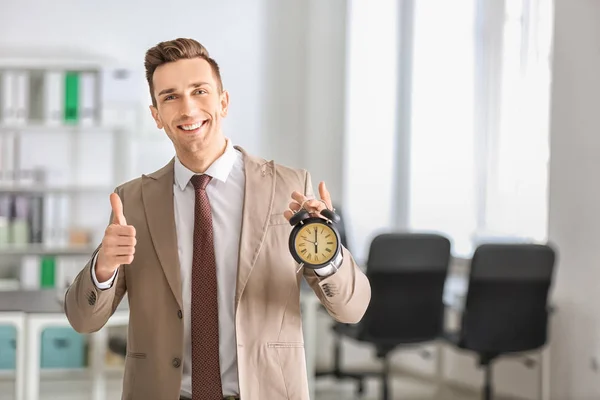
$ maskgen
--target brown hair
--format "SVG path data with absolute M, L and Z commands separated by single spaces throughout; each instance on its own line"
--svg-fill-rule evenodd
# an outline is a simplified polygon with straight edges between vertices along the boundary
M 154 96 L 153 79 L 154 72 L 159 66 L 169 62 L 173 62 L 182 59 L 186 59 L 201 58 L 207 61 L 211 67 L 217 81 L 219 93 L 223 90 L 222 80 L 217 62 L 209 56 L 208 50 L 201 44 L 193 39 L 183 38 L 179 38 L 174 40 L 162 42 L 151 48 L 146 52 L 145 61 L 146 76 L 149 87 L 153 105 L 156 106 L 156 100 Z

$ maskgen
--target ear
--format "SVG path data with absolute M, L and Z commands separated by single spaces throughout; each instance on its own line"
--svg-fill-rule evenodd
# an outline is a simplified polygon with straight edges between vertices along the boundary
M 163 129 L 163 125 L 162 121 L 158 112 L 158 110 L 155 106 L 151 105 L 149 107 L 153 118 L 155 121 L 156 125 L 158 129 Z
M 225 90 L 224 89 L 220 96 L 221 112 L 220 111 L 221 117 L 226 117 L 228 112 L 229 102 L 229 93 Z

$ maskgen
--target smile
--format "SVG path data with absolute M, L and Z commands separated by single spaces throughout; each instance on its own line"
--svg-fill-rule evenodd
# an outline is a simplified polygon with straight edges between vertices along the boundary
M 206 124 L 208 120 L 206 120 L 192 124 L 183 125 L 179 125 L 178 128 L 183 130 L 189 132 L 195 131 L 199 129 Z

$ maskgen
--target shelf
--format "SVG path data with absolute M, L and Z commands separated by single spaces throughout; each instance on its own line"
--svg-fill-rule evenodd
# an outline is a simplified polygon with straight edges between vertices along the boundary
M 0 248 L 0 257 L 5 256 L 15 256 L 38 255 L 42 256 L 46 255 L 67 256 L 86 255 L 90 255 L 95 251 L 96 247 L 94 246 L 83 246 L 54 247 L 50 246 L 29 244 L 24 246 L 13 246 L 2 248 Z
M 0 68 L 62 69 L 69 70 L 97 70 L 120 67 L 127 67 L 121 61 L 111 57 L 95 54 L 77 49 L 61 47 L 39 47 L 23 48 L 11 46 L 2 46 L 0 53 Z
M 12 185 L 0 184 L 0 194 L 4 193 L 15 194 L 89 194 L 109 194 L 114 191 L 114 187 L 107 186 L 79 186 L 75 185 L 59 186 L 28 186 Z
M 40 371 L 40 379 L 57 380 L 67 379 L 72 380 L 78 380 L 82 379 L 84 380 L 91 379 L 92 375 L 91 368 L 87 368 L 50 368 L 46 369 L 42 368 Z M 105 375 L 119 377 L 124 373 L 124 366 L 105 366 L 103 371 Z M 12 380 L 15 378 L 15 374 L 14 370 L 8 370 L 0 370 L 0 380 Z
M 39 123 L 19 124 L 6 124 L 0 123 L 0 134 L 4 134 L 18 132 L 36 132 L 53 134 L 60 133 L 69 133 L 73 134 L 82 133 L 98 133 L 115 132 L 121 129 L 125 129 L 115 125 L 99 125 L 95 124 L 89 125 L 56 125 Z
M 20 290 L 21 286 L 20 281 L 16 279 L 0 279 L 0 292 L 3 291 L 11 291 Z

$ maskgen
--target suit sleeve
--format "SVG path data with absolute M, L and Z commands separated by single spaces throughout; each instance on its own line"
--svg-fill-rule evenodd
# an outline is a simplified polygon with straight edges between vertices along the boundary
M 90 266 L 93 281 L 97 288 L 101 289 L 102 290 L 109 289 L 112 285 L 118 274 L 118 267 L 113 274 L 107 281 L 103 282 L 99 282 L 96 275 L 95 271 L 95 267 L 98 254 L 94 254 L 96 255 L 92 257 L 91 266 L 91 268 Z
M 83 269 L 76 277 L 73 282 L 69 287 L 65 295 L 64 310 L 70 324 L 78 333 L 89 333 L 98 331 L 103 327 L 119 305 L 126 292 L 125 272 L 121 270 L 123 266 L 119 267 L 115 279 L 110 287 L 106 289 L 99 289 L 94 282 L 92 269 L 95 265 L 94 261 L 98 252 L 102 246 L 100 244 L 96 249 Z M 116 191 L 123 200 L 122 193 L 117 189 Z M 112 222 L 113 216 L 111 211 L 110 220 Z
M 303 272 L 305 278 L 330 315 L 337 321 L 343 323 L 356 323 L 361 320 L 369 304 L 371 296 L 371 289 L 370 284 L 366 276 L 357 265 L 352 255 L 346 248 L 342 246 L 343 261 L 338 271 L 324 278 L 317 275 L 314 270 L 305 268 Z M 314 197 L 311 178 L 309 173 L 305 171 L 305 188 L 304 193 L 306 197 Z

